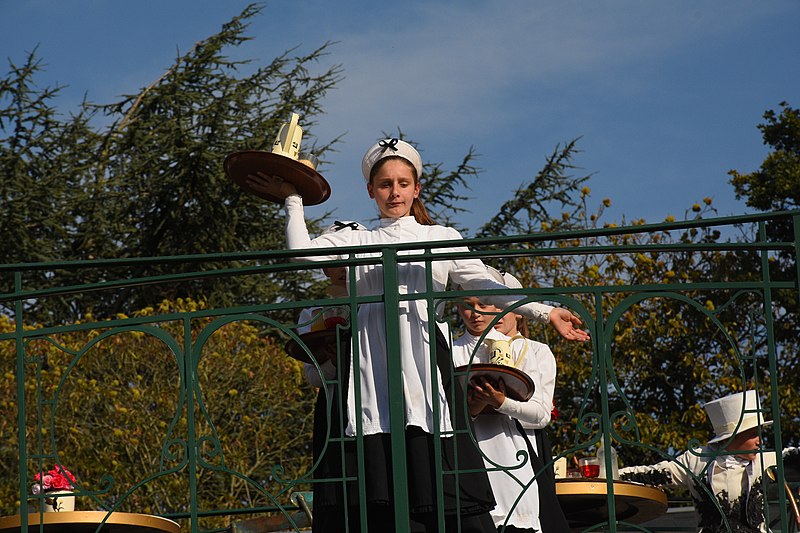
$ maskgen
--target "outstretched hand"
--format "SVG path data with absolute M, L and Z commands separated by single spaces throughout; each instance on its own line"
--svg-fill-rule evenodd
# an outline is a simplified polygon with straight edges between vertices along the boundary
M 577 341 L 586 341 L 590 339 L 589 333 L 578 328 L 582 323 L 581 319 L 577 316 L 573 314 L 567 309 L 557 307 L 552 310 L 549 315 L 549 321 L 562 337 L 568 340 Z
M 267 194 L 279 198 L 285 198 L 293 194 L 298 194 L 295 186 L 291 183 L 278 176 L 272 175 L 268 175 L 262 172 L 247 175 L 246 184 L 253 190 L 263 194 Z

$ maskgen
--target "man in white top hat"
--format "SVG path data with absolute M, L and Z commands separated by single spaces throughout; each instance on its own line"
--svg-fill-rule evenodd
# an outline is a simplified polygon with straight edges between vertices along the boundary
M 714 436 L 707 445 L 689 450 L 676 458 L 648 466 L 620 468 L 620 479 L 654 485 L 687 485 L 694 502 L 698 532 L 768 532 L 764 514 L 765 500 L 762 479 L 765 469 L 776 464 L 775 452 L 766 452 L 761 449 L 761 428 L 773 423 L 764 419 L 755 390 L 732 394 L 705 404 L 704 408 L 714 429 Z

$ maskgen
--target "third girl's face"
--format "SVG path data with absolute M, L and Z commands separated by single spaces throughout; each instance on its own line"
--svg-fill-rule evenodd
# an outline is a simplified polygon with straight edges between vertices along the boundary
M 468 332 L 476 336 L 481 335 L 486 329 L 488 325 L 495 317 L 499 309 L 492 305 L 483 303 L 476 297 L 469 297 L 464 299 L 463 304 L 459 304 L 457 308 L 459 314 L 463 321 Z
M 413 167 L 403 159 L 389 159 L 382 164 L 367 186 L 370 197 L 375 199 L 382 218 L 397 218 L 408 216 L 414 199 L 418 197 L 420 190 L 420 184 L 415 179 Z

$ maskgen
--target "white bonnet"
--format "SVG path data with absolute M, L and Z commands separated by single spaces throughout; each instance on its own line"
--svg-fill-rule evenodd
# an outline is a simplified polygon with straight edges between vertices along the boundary
M 410 162 L 416 170 L 418 180 L 422 174 L 422 160 L 420 154 L 413 146 L 406 142 L 395 138 L 390 139 L 383 139 L 368 149 L 362 160 L 362 173 L 365 180 L 369 181 L 372 169 L 378 161 L 387 157 L 400 157 Z
M 487 265 L 486 267 L 490 274 L 493 279 L 511 289 L 523 289 L 522 285 L 517 278 L 510 274 L 506 272 L 502 272 L 498 270 L 493 267 Z
M 519 289 L 523 288 L 522 285 L 516 277 L 507 272 L 502 272 L 504 283 L 508 288 L 515 289 Z

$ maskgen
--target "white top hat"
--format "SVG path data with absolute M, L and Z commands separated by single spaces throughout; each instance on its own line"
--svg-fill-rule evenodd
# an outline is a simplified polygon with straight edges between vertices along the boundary
M 765 421 L 760 409 L 760 405 L 755 389 L 733 394 L 706 403 L 704 407 L 713 427 L 715 436 L 707 442 L 711 444 L 731 438 L 735 434 L 762 425 L 769 425 L 773 421 Z
M 406 142 L 395 138 L 390 139 L 383 139 L 368 149 L 362 160 L 362 173 L 365 180 L 369 181 L 372 169 L 378 161 L 384 158 L 393 156 L 402 158 L 410 162 L 416 170 L 417 179 L 420 179 L 422 175 L 422 163 L 421 156 L 413 146 Z

